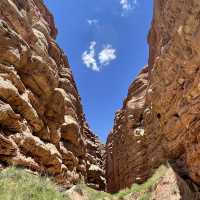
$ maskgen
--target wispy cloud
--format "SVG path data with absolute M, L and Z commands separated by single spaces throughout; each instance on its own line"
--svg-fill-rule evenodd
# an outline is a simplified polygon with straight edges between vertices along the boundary
M 89 25 L 96 25 L 100 22 L 96 19 L 88 19 L 87 22 Z
M 91 41 L 90 44 L 89 49 L 88 51 L 84 51 L 82 55 L 82 59 L 83 63 L 87 66 L 85 67 L 92 69 L 94 71 L 99 71 L 99 69 L 96 62 L 95 55 L 95 49 L 96 43 L 95 41 Z
M 112 48 L 113 47 L 109 44 L 107 45 L 106 45 L 98 55 L 98 58 L 101 65 L 106 65 L 110 64 L 111 61 L 116 59 L 116 50 Z
M 120 0 L 120 4 L 122 8 L 123 12 L 129 11 L 133 9 L 134 9 L 137 4 L 137 0 Z
M 117 58 L 116 53 L 116 49 L 112 48 L 112 46 L 111 44 L 107 44 L 103 46 L 102 50 L 98 53 L 96 55 L 96 45 L 97 45 L 96 41 L 91 41 L 90 44 L 89 49 L 83 52 L 82 56 L 82 60 L 86 67 L 94 71 L 100 71 L 104 66 L 109 65 L 111 61 L 115 60 Z

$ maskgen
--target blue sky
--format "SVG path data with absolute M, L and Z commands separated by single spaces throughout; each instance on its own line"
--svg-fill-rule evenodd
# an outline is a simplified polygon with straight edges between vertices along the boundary
M 117 110 L 122 106 L 123 100 L 127 95 L 128 87 L 144 65 L 148 63 L 148 53 L 147 36 L 151 22 L 153 6 L 152 0 L 64 0 L 60 1 L 50 0 L 44 0 L 49 9 L 53 13 L 58 31 L 57 41 L 68 57 L 79 91 L 86 116 L 90 126 L 94 132 L 98 135 L 103 142 L 105 142 L 108 134 L 113 126 L 114 115 Z

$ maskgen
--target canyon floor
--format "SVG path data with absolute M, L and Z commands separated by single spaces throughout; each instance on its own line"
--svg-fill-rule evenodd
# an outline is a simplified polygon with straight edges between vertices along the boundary
M 46 200 L 44 199 L 53 200 L 170 200 L 174 200 L 183 198 L 188 199 L 195 199 L 191 196 L 187 196 L 190 194 L 186 184 L 177 176 L 169 165 L 161 165 L 156 171 L 153 176 L 141 185 L 137 184 L 133 184 L 131 188 L 127 188 L 118 192 L 119 193 L 111 194 L 104 192 L 95 190 L 82 183 L 80 183 L 68 190 L 63 189 L 54 183 L 51 179 L 46 176 L 40 176 L 30 171 L 18 168 L 11 167 L 1 171 L 0 176 L 0 199 L 9 200 L 15 199 L 16 200 Z M 184 197 L 179 194 L 183 192 L 183 188 L 188 195 Z M 182 192 L 180 191 L 180 184 Z

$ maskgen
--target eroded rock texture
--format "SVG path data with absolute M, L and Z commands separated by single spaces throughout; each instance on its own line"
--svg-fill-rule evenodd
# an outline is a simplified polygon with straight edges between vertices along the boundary
M 199 66 L 200 62 L 200 51 L 199 47 L 200 25 L 199 17 L 200 9 L 200 2 L 196 0 L 188 1 L 168 1 L 164 2 L 156 0 L 155 3 L 155 11 L 153 23 L 149 38 L 151 59 L 150 57 L 151 69 L 150 84 L 147 97 L 149 108 L 151 106 L 151 112 L 159 116 L 159 125 L 156 132 L 157 134 L 162 136 L 162 144 L 164 155 L 168 158 L 176 160 L 179 168 L 182 167 L 181 171 L 192 178 L 192 180 L 199 184 L 200 182 L 200 174 L 199 169 L 200 165 L 199 152 L 200 145 L 199 140 L 200 120 L 199 122 L 200 96 L 199 84 L 200 76 Z
M 195 192 L 195 188 L 191 189 L 186 181 L 179 176 L 172 168 L 169 168 L 166 172 L 164 176 L 158 181 L 152 191 L 151 198 L 151 200 L 199 200 L 200 198 L 198 191 L 198 188 Z
M 77 89 L 66 57 L 56 43 L 55 38 L 57 33 L 52 16 L 43 4 L 41 0 L 1 0 L 0 3 L 0 162 L 4 165 L 15 165 L 29 168 L 36 171 L 49 174 L 54 176 L 58 183 L 61 183 L 67 187 L 80 181 L 83 177 L 90 183 L 101 189 L 104 189 L 104 173 L 102 169 L 100 146 L 98 140 L 89 129 L 84 116 Z M 97 172 L 93 178 L 93 167 Z
M 108 190 L 114 192 L 135 182 L 143 182 L 159 164 L 168 160 L 173 163 L 174 167 L 181 176 L 188 177 L 198 184 L 200 184 L 200 161 L 199 157 L 200 151 L 200 139 L 199 135 L 200 127 L 200 87 L 199 83 L 200 79 L 200 72 L 199 68 L 200 64 L 200 0 L 164 0 L 154 0 L 154 15 L 151 30 L 149 36 L 150 54 L 148 72 L 143 71 L 129 89 L 129 93 L 123 107 L 116 115 L 115 124 L 113 131 L 109 137 L 107 144 L 107 164 Z
M 123 108 L 116 113 L 113 131 L 111 133 L 108 138 L 106 148 L 106 163 L 107 189 L 111 192 L 115 192 L 122 188 L 132 185 L 136 180 L 140 182 L 144 181 L 148 177 L 147 156 L 147 143 L 145 135 L 143 116 L 145 108 L 145 99 L 148 83 L 148 67 L 145 67 L 136 79 L 131 85 L 129 89 L 128 96 L 124 101 Z

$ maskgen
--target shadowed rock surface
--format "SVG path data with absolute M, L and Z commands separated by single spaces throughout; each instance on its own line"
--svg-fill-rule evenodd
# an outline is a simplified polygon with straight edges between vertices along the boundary
M 72 74 L 71 70 L 66 57 L 55 41 L 57 31 L 55 27 L 53 17 L 44 5 L 42 0 L 1 0 L 0 3 L 0 161 L 2 166 L 15 165 L 29 168 L 36 171 L 54 176 L 57 182 L 67 187 L 84 179 L 98 189 L 104 189 L 105 185 L 104 175 L 100 142 L 89 129 L 84 116 L 80 99 Z M 94 168 L 97 172 L 93 175 Z
M 183 0 L 165 0 L 154 0 L 154 14 L 151 28 L 148 39 L 150 48 L 149 67 L 141 72 L 129 89 L 128 96 L 124 103 L 123 107 L 116 115 L 114 127 L 107 141 L 107 162 L 106 166 L 108 185 L 108 191 L 115 192 L 130 185 L 135 182 L 137 183 L 144 182 L 160 164 L 168 160 L 172 163 L 175 170 L 179 175 L 197 184 L 200 184 L 200 165 L 199 152 L 200 143 L 199 139 L 200 123 L 200 90 L 199 86 L 200 74 L 199 68 L 200 62 L 200 50 L 199 46 L 200 36 L 200 22 L 199 18 L 200 8 L 200 2 L 196 0 L 187 1 Z

